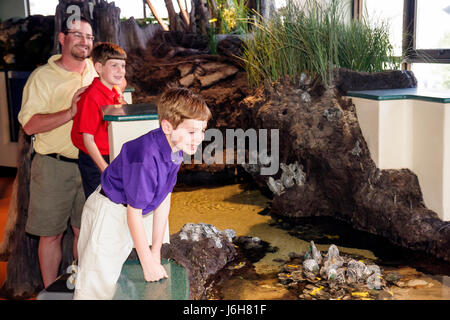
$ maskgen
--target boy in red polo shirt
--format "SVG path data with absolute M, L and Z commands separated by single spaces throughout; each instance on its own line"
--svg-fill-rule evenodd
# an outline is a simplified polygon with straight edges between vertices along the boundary
M 121 47 L 112 43 L 103 42 L 96 45 L 92 51 L 91 55 L 94 65 L 99 77 L 94 79 L 91 85 L 83 92 L 77 104 L 78 109 L 73 121 L 73 125 L 71 133 L 71 138 L 73 143 L 79 150 L 79 155 L 78 164 L 80 171 L 85 195 L 87 199 L 91 193 L 95 191 L 100 182 L 101 173 L 105 170 L 109 162 L 109 149 L 107 124 L 103 119 L 101 107 L 106 105 L 119 104 L 122 100 L 120 91 L 115 86 L 121 86 L 126 83 L 125 78 L 126 53 Z

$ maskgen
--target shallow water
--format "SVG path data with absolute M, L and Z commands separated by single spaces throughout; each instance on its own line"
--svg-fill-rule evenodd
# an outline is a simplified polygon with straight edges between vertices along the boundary
M 269 242 L 271 246 L 280 248 L 276 253 L 267 253 L 264 258 L 254 264 L 256 273 L 232 278 L 223 284 L 221 295 L 226 299 L 244 300 L 251 299 L 263 300 L 290 299 L 298 299 L 295 295 L 278 282 L 277 275 L 281 264 L 273 259 L 289 260 L 288 255 L 291 251 L 300 254 L 307 251 L 311 238 L 303 239 L 299 236 L 294 236 L 287 231 L 272 225 L 274 221 L 271 217 L 257 214 L 267 206 L 269 199 L 263 196 L 258 190 L 250 189 L 244 184 L 234 184 L 225 186 L 191 187 L 176 187 L 172 195 L 171 210 L 169 221 L 170 234 L 178 232 L 185 223 L 207 223 L 212 224 L 221 230 L 230 228 L 235 230 L 237 236 L 253 236 Z M 402 276 L 398 286 L 391 287 L 392 299 L 399 300 L 450 300 L 450 264 L 431 262 L 426 258 L 419 259 L 410 257 L 410 253 L 406 254 L 402 251 L 395 250 L 379 239 L 364 241 L 357 241 L 361 239 L 361 233 L 357 232 L 341 231 L 345 228 L 340 226 L 340 235 L 333 234 L 328 230 L 308 224 L 312 229 L 316 228 L 326 235 L 329 241 L 323 244 L 319 239 L 315 240 L 317 248 L 325 253 L 331 243 L 336 244 L 342 253 L 355 254 L 376 261 L 385 272 L 396 272 Z

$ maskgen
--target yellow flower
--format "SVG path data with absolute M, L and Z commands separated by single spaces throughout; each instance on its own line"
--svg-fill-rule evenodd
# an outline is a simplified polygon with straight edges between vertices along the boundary
M 321 286 L 318 288 L 316 288 L 308 293 L 311 295 L 315 295 L 325 287 Z
M 369 296 L 369 293 L 367 292 L 352 292 L 351 295 L 353 296 L 362 297 L 360 298 L 365 298 Z
M 234 7 L 230 8 L 224 8 L 222 14 L 223 20 L 230 30 L 234 29 L 236 26 L 236 11 Z

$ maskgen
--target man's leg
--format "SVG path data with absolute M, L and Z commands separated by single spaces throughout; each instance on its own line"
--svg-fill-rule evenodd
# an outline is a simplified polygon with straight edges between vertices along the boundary
M 55 281 L 57 277 L 59 268 L 61 262 L 62 256 L 62 251 L 61 242 L 63 233 L 55 236 L 41 236 L 39 243 L 38 254 L 41 272 L 42 278 L 44 283 L 44 287 L 47 287 Z

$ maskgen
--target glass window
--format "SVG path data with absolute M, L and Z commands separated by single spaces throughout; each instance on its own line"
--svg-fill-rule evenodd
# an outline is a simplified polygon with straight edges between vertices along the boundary
M 402 35 L 403 13 L 403 0 L 367 0 L 363 2 L 365 6 L 363 11 L 363 15 L 369 19 L 369 22 L 379 23 L 384 22 L 388 24 L 390 41 L 394 49 L 394 53 L 397 57 L 402 55 Z
M 141 0 L 114 0 L 115 6 L 120 8 L 120 18 L 129 18 L 132 16 L 136 19 L 141 19 L 144 17 L 143 8 L 143 1 Z M 153 5 L 154 4 L 158 2 L 163 2 L 161 1 L 152 1 Z M 147 12 L 151 12 L 150 11 L 150 10 L 147 6 Z M 111 2 L 113 1 L 108 1 Z M 146 14 L 149 15 L 148 13 Z
M 418 87 L 423 89 L 444 90 L 450 90 L 450 64 L 436 63 L 413 63 L 411 68 L 418 82 Z
M 38 0 L 29 0 L 30 10 L 30 15 L 45 15 L 43 16 L 51 15 L 55 15 L 56 6 L 58 5 L 59 1 L 57 0 L 44 0 L 46 1 Z
M 450 0 L 437 0 L 429 1 L 417 0 L 417 13 L 416 36 L 416 49 L 450 49 Z
M 144 17 L 143 11 L 144 6 L 143 5 L 143 0 L 114 0 L 115 5 L 120 8 L 121 12 L 120 13 L 120 18 L 129 18 L 132 16 L 136 19 L 140 19 Z M 30 8 L 30 15 L 54 15 L 57 6 L 60 0 L 29 0 Z M 163 18 L 168 16 L 164 1 L 158 0 L 152 0 L 152 3 L 159 15 Z M 146 8 L 147 16 L 150 16 L 150 10 L 146 3 Z M 174 1 L 174 7 L 175 11 L 179 12 L 178 6 Z M 190 3 L 188 3 L 188 9 L 190 9 Z

